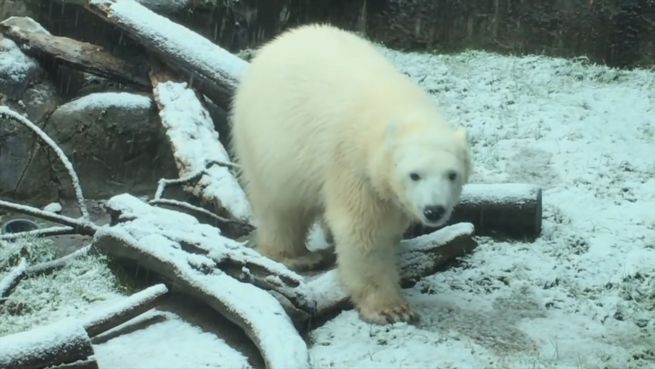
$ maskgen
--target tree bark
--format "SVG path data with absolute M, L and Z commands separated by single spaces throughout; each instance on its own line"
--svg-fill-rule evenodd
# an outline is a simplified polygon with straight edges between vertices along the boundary
M 135 2 L 123 2 L 115 0 L 91 1 L 86 7 L 105 21 L 110 23 L 122 30 L 152 53 L 158 56 L 168 67 L 177 72 L 188 82 L 191 87 L 200 91 L 209 97 L 217 104 L 225 108 L 230 106 L 231 95 L 237 84 L 239 76 L 247 65 L 245 61 L 225 50 L 211 41 L 181 25 L 175 23 L 166 18 Z
M 94 351 L 89 338 L 85 330 L 73 321 L 66 320 L 27 331 L 0 337 L 0 368 L 7 369 L 39 369 L 52 366 L 75 363 L 79 361 L 85 361 L 89 363 L 84 368 L 97 368 L 94 357 Z
M 17 43 L 26 54 L 39 58 L 44 58 L 58 61 L 73 68 L 111 79 L 143 89 L 150 86 L 147 76 L 147 71 L 114 56 L 100 46 L 85 42 L 81 42 L 67 37 L 61 37 L 52 35 L 30 18 L 22 17 L 12 17 L 0 23 L 0 30 L 7 37 Z

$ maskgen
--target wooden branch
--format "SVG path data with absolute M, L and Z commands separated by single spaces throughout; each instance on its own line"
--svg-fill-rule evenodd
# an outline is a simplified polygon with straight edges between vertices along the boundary
M 475 226 L 476 234 L 482 236 L 505 237 L 517 239 L 534 239 L 540 235 L 542 222 L 542 192 L 540 188 L 531 184 L 509 183 L 499 183 L 497 184 L 468 184 L 464 186 L 460 202 L 454 210 L 448 224 L 454 224 L 462 222 L 469 222 Z M 436 228 L 426 227 L 417 224 L 406 233 L 406 237 L 411 237 L 436 230 Z
M 141 70 L 136 66 L 114 56 L 100 46 L 64 37 L 54 36 L 47 32 L 34 30 L 42 27 L 30 17 L 11 17 L 0 23 L 0 31 L 19 45 L 26 54 L 39 58 L 44 58 L 57 60 L 70 67 L 141 88 L 151 88 L 147 75 L 147 70 Z
M 72 218 L 29 206 L 17 204 L 11 202 L 0 200 L 0 209 L 9 210 L 29 215 L 46 220 L 57 223 L 74 228 L 77 234 L 92 236 L 96 231 L 98 227 L 88 220 Z
M 172 224 L 184 223 L 190 220 L 179 213 L 176 217 L 169 213 L 167 222 L 171 233 L 165 235 L 158 232 L 166 232 L 159 226 L 143 229 L 143 225 L 138 218 L 112 227 L 100 229 L 94 238 L 94 244 L 100 251 L 117 258 L 125 258 L 137 261 L 146 268 L 171 280 L 172 284 L 182 292 L 203 301 L 226 318 L 241 327 L 259 349 L 268 368 L 309 368 L 309 359 L 306 345 L 277 300 L 263 290 L 249 284 L 239 282 L 226 274 L 216 270 L 216 263 L 207 256 L 187 253 L 179 246 L 186 246 L 175 241 L 175 231 Z M 212 237 L 217 245 L 223 242 L 217 231 Z M 122 197 L 127 201 L 132 202 L 140 200 Z M 202 239 L 208 236 L 201 234 L 195 234 Z M 186 231 L 177 237 L 192 231 L 185 227 Z M 207 226 L 205 233 L 209 232 L 211 227 Z M 145 224 L 149 224 L 151 219 L 146 219 Z M 279 337 L 284 337 L 284 341 L 280 341 Z M 165 209 L 156 209 L 160 212 Z
M 12 240 L 23 237 L 27 236 L 44 237 L 64 235 L 76 234 L 76 230 L 74 228 L 66 226 L 53 226 L 53 227 L 38 229 L 27 231 L 22 232 L 10 233 L 0 235 L 0 240 Z
M 27 268 L 26 273 L 27 277 L 47 273 L 63 268 L 76 258 L 87 255 L 91 249 L 91 245 L 87 245 L 69 254 L 64 256 L 57 259 L 32 265 Z
M 78 176 L 71 163 L 58 145 L 43 131 L 36 125 L 28 119 L 6 106 L 0 106 L 0 117 L 11 120 L 23 125 L 34 132 L 40 139 L 50 147 L 59 159 L 66 169 L 70 177 L 72 186 L 76 197 L 77 203 L 81 213 L 82 218 L 88 220 L 89 216 L 80 184 Z
M 26 259 L 22 257 L 18 265 L 10 270 L 5 277 L 0 280 L 0 303 L 2 303 L 9 295 L 12 291 L 26 274 L 27 264 Z
M 201 169 L 196 172 L 188 174 L 183 177 L 168 179 L 163 178 L 158 181 L 158 186 L 155 193 L 153 199 L 158 201 L 162 197 L 164 192 L 168 186 L 175 185 L 183 185 L 195 181 L 205 174 L 208 169 L 213 165 L 217 165 L 235 169 L 239 167 L 237 164 L 229 162 L 218 161 L 216 160 L 211 160 L 205 164 L 205 168 Z
M 94 351 L 86 331 L 73 320 L 65 320 L 50 325 L 38 327 L 27 331 L 0 337 L 0 368 L 7 369 L 38 369 L 66 364 L 71 364 L 81 361 L 91 362 L 84 368 L 98 368 L 94 358 Z
M 226 107 L 230 105 L 231 96 L 242 72 L 248 63 L 213 43 L 209 40 L 183 26 L 173 22 L 166 18 L 133 1 L 107 0 L 91 0 L 87 6 L 89 10 L 104 20 L 116 26 L 153 53 L 158 55 L 169 67 L 179 73 L 186 81 L 193 81 L 193 88 L 202 92 L 213 100 L 218 106 Z
M 154 70 L 152 74 L 153 94 L 160 110 L 160 117 L 171 145 L 180 177 L 187 178 L 193 177 L 197 173 L 202 173 L 198 180 L 184 187 L 207 204 L 212 212 L 218 214 L 227 213 L 228 217 L 246 223 L 250 223 L 251 217 L 250 205 L 245 193 L 229 168 L 219 165 L 207 165 L 217 160 L 224 162 L 230 162 L 228 153 L 221 144 L 209 114 L 193 91 L 183 83 L 162 80 L 164 73 L 153 64 Z
M 157 284 L 125 298 L 118 303 L 114 303 L 99 311 L 95 310 L 87 317 L 80 319 L 68 319 L 45 326 L 14 334 L 0 337 L 0 368 L 7 369 L 55 368 L 60 369 L 76 368 L 85 369 L 98 368 L 90 338 L 117 326 L 151 309 L 169 291 L 164 284 Z
M 248 223 L 241 221 L 227 218 L 219 216 L 203 208 L 182 201 L 167 199 L 159 199 L 149 201 L 149 204 L 157 206 L 171 206 L 183 210 L 197 217 L 205 217 L 212 221 L 213 225 L 219 228 L 228 238 L 236 239 L 249 234 L 254 230 L 254 226 Z
M 157 284 L 132 295 L 124 299 L 118 304 L 111 305 L 100 311 L 93 311 L 92 316 L 86 317 L 83 325 L 87 333 L 90 337 L 94 337 L 131 319 L 149 310 L 159 303 L 164 296 L 169 292 L 164 284 Z

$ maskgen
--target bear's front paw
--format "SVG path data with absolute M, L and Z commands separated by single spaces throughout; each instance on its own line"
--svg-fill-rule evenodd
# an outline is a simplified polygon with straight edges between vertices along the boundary
M 404 322 L 413 323 L 418 321 L 418 315 L 412 311 L 412 310 L 406 302 L 399 302 L 401 303 L 387 305 L 379 307 L 374 307 L 360 306 L 359 309 L 360 317 L 365 321 L 376 324 L 389 324 L 399 322 Z

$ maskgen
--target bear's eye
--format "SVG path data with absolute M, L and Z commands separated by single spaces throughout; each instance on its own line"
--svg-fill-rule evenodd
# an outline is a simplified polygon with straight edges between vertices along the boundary
M 447 175 L 449 180 L 451 181 L 455 181 L 457 178 L 457 173 L 454 171 L 449 171 Z
M 410 172 L 410 176 L 409 174 L 411 180 L 416 181 L 417 181 L 421 179 L 420 175 L 414 172 L 412 172 L 411 174 Z

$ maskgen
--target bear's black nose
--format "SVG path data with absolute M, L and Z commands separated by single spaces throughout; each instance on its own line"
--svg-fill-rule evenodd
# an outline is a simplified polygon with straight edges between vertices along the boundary
M 440 220 L 444 215 L 446 211 L 445 207 L 440 205 L 435 205 L 437 206 L 429 206 L 425 207 L 423 212 L 427 220 L 432 221 L 432 222 Z

